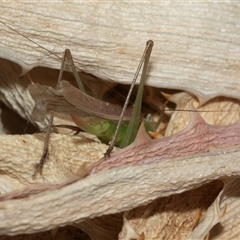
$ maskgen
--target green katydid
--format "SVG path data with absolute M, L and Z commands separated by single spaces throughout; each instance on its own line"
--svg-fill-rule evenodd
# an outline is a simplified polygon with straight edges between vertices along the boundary
M 73 120 L 82 130 L 95 135 L 103 142 L 107 143 L 111 142 L 105 155 L 109 156 L 112 150 L 114 145 L 118 146 L 122 148 L 127 146 L 134 140 L 137 133 L 141 117 L 141 104 L 147 69 L 148 64 L 153 45 L 153 41 L 149 40 L 133 79 L 130 89 L 123 108 L 117 105 L 111 104 L 94 98 L 86 94 L 73 62 L 71 54 L 69 50 L 65 50 L 59 75 L 57 90 L 54 89 L 36 85 L 31 85 L 29 91 L 35 102 L 35 107 L 32 114 L 35 121 L 41 119 L 38 114 L 38 109 L 44 109 L 51 112 L 50 125 L 51 126 L 53 118 L 52 113 L 56 112 L 71 115 Z M 66 81 L 62 81 L 62 77 L 66 60 L 70 63 L 71 67 L 80 90 L 74 87 Z M 132 112 L 127 107 L 130 97 L 143 63 L 144 63 L 142 74 L 138 91 Z M 43 165 L 48 154 L 48 146 L 50 134 L 50 128 L 49 126 L 46 136 L 43 154 L 38 165 L 37 163 L 35 175 L 38 171 L 41 172 Z
M 76 107 L 67 102 L 61 94 L 59 95 L 55 92 L 55 97 L 54 101 L 57 101 L 58 97 L 60 99 L 59 104 L 55 103 L 56 109 L 52 109 L 69 115 L 71 115 L 72 114 L 75 121 L 79 122 L 78 115 L 83 116 L 83 123 L 85 123 L 83 127 L 87 126 L 89 128 L 90 125 L 85 122 L 91 119 L 94 126 L 94 121 L 98 121 L 97 117 L 91 117 L 97 115 L 95 114 L 87 114 L 80 110 Z M 50 123 L 49 126 L 46 136 L 46 141 L 44 141 L 44 150 L 41 161 L 40 162 L 37 167 L 37 171 L 41 171 L 43 164 L 47 156 L 48 152 L 48 140 L 49 140 L 51 124 Z M 25 38 L 29 41 L 48 52 L 49 53 L 56 56 L 57 58 L 61 58 L 58 55 L 50 51 L 46 48 L 40 45 L 36 42 L 35 42 L 25 35 L 19 32 L 7 24 L 1 21 L 0 22 L 0 23 L 4 25 L 13 31 Z M 80 84 L 79 88 L 83 90 L 83 86 L 80 85 L 82 85 L 77 72 L 74 66 L 73 61 L 70 54 L 66 53 L 69 51 L 66 51 L 65 58 L 67 58 L 68 62 L 70 62 L 70 66 L 72 67 L 72 71 L 76 79 L 78 80 L 77 83 Z M 123 120 L 124 124 L 130 119 L 131 111 L 126 110 Z M 38 94 L 39 95 L 43 97 L 46 95 L 43 91 L 42 96 L 39 92 L 39 91 L 34 93 L 34 90 L 33 91 L 33 95 L 35 98 Z M 64 66 L 61 69 L 58 82 L 60 83 L 61 77 L 62 79 L 61 75 L 63 72 Z M 116 110 L 119 107 L 115 106 L 114 109 L 115 107 L 116 113 L 117 112 L 121 113 L 122 109 Z M 62 105 L 61 101 L 65 101 L 66 105 L 67 106 Z M 119 133 L 118 137 L 121 138 L 121 133 L 124 132 L 120 130 L 120 135 Z M 106 141 L 104 141 L 108 143 L 109 139 L 112 137 L 108 137 Z M 175 109 L 175 111 L 183 111 L 180 109 Z M 62 63 L 64 65 L 65 63 L 64 57 Z M 53 96 L 51 91 L 49 89 L 50 93 L 50 96 Z M 93 133 L 96 133 L 95 129 L 93 127 Z M 143 85 L 142 86 L 144 85 L 144 81 L 141 81 Z M 67 109 L 66 106 L 70 107 L 70 109 Z M 118 145 L 118 140 L 117 138 L 116 143 Z M 36 119 L 41 117 L 37 116 L 37 118 L 35 115 Z M 130 131 L 126 131 L 131 135 Z M 115 123 L 116 120 L 111 120 Z M 126 144 L 128 144 L 124 141 L 121 141 Z M 119 143 L 119 144 L 122 148 L 123 146 Z M 143 74 L 141 75 L 144 75 L 144 71 L 143 69 Z M 95 100 L 94 98 L 93 102 L 94 104 Z M 230 110 L 226 110 L 227 113 Z M 87 129 L 87 132 L 91 130 Z M 132 135 L 134 139 L 134 134 L 132 134 Z M 148 61 L 144 61 L 147 66 L 146 62 Z M 205 111 L 208 112 L 213 112 L 211 111 Z M 32 85 L 32 89 L 34 89 L 34 88 Z M 185 111 L 189 111 L 187 110 L 182 110 Z M 138 102 L 140 103 L 139 99 Z M 148 51 L 151 52 L 151 50 Z M 128 125 L 131 126 L 131 124 Z M 137 75 L 138 71 L 136 74 Z M 140 99 L 141 101 L 141 96 Z M 194 111 L 196 110 L 191 110 Z M 219 111 L 214 111 L 217 112 Z M 50 122 L 51 123 L 51 119 Z

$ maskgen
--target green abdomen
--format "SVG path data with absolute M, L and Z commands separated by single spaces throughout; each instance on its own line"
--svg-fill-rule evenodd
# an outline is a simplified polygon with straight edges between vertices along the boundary
M 103 143 L 108 144 L 112 139 L 116 130 L 117 125 L 111 122 L 107 121 L 103 121 L 96 124 L 95 129 L 95 134 Z M 122 124 L 120 127 L 115 144 L 118 148 L 126 132 L 127 128 L 127 124 Z

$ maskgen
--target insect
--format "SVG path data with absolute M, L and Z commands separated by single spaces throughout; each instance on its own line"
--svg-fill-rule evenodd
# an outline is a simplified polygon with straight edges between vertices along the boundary
M 117 105 L 111 104 L 94 98 L 88 95 L 84 92 L 84 88 L 78 76 L 76 78 L 79 88 L 79 90 L 67 82 L 62 80 L 62 76 L 66 59 L 70 62 L 72 69 L 76 72 L 70 51 L 69 50 L 65 50 L 59 75 L 57 90 L 47 87 L 36 85 L 31 85 L 29 88 L 29 92 L 34 99 L 36 104 L 32 115 L 35 116 L 35 120 L 42 120 L 42 118 L 39 119 L 38 109 L 44 109 L 44 112 L 52 112 L 67 114 L 71 115 L 74 122 L 82 129 L 87 132 L 98 136 L 101 141 L 107 143 L 111 142 L 105 156 L 109 156 L 112 150 L 114 145 L 116 145 L 122 148 L 130 144 L 134 139 L 137 133 L 140 122 L 141 110 L 141 103 L 148 63 L 153 45 L 153 41 L 149 40 L 136 72 L 123 108 Z M 131 93 L 143 64 L 144 64 L 140 83 L 135 103 L 132 111 L 127 108 Z M 50 126 L 47 131 L 44 149 L 42 157 L 36 168 L 40 173 L 48 153 L 47 145 L 48 146 L 50 131 Z M 51 113 L 50 124 L 52 124 L 53 116 Z
M 48 154 L 48 147 L 50 135 L 50 130 L 52 125 L 54 112 L 70 115 L 74 121 L 82 129 L 99 137 L 102 142 L 108 143 L 110 142 L 108 151 L 106 152 L 106 156 L 109 156 L 112 150 L 114 145 L 118 146 L 122 148 L 130 144 L 135 138 L 141 118 L 141 106 L 144 84 L 148 63 L 153 45 L 153 41 L 149 40 L 140 62 L 135 75 L 123 108 L 94 98 L 84 93 L 85 89 L 80 79 L 74 64 L 71 54 L 69 50 L 65 50 L 62 60 L 58 79 L 57 90 L 37 85 L 31 85 L 29 88 L 30 95 L 34 98 L 36 105 L 32 113 L 33 119 L 36 121 L 42 121 L 45 116 L 45 112 L 51 112 L 45 140 L 43 153 L 40 162 L 36 167 L 36 171 L 34 175 L 38 172 L 41 172 L 43 165 Z M 131 94 L 139 73 L 143 64 L 143 70 L 139 88 L 133 110 L 127 109 Z M 71 85 L 67 82 L 62 80 L 63 73 L 66 62 L 68 63 L 71 68 L 79 88 L 79 90 Z M 1 21 L 1 23 L 18 33 L 17 31 Z M 39 110 L 45 107 L 45 111 Z M 19 33 L 21 36 L 25 37 L 23 34 Z M 31 41 L 28 37 L 27 39 Z
M 66 82 L 60 81 L 62 77 L 61 75 L 64 69 L 64 65 L 61 69 L 59 76 L 59 90 L 49 90 L 43 93 L 42 97 L 39 89 L 34 94 L 34 86 L 31 87 L 33 95 L 37 98 L 42 99 L 48 99 L 48 93 L 50 98 L 54 96 L 53 101 L 55 105 L 49 107 L 50 111 L 58 111 L 67 114 L 71 115 L 74 121 L 83 129 L 93 134 L 98 135 L 96 128 L 100 125 L 105 123 L 110 124 L 115 127 L 111 129 L 108 125 L 107 129 L 112 131 L 107 131 L 109 135 L 105 133 L 99 137 L 103 142 L 108 143 L 113 138 L 110 145 L 109 149 L 106 155 L 109 155 L 115 142 L 117 146 L 123 147 L 129 144 L 123 137 L 125 131 L 131 136 L 126 138 L 131 140 L 130 142 L 134 139 L 136 132 L 138 128 L 139 120 L 135 121 L 135 120 L 130 121 L 129 125 L 129 129 L 133 130 L 134 134 L 127 129 L 127 122 L 130 119 L 131 111 L 123 107 L 123 112 L 125 112 L 120 119 L 118 124 L 116 124 L 122 112 L 122 108 L 116 105 L 112 106 L 107 103 L 102 103 L 112 107 L 108 109 L 114 109 L 113 113 L 109 110 L 108 110 L 106 115 L 102 114 L 101 110 L 99 116 L 97 111 L 98 107 L 102 105 L 95 99 L 89 102 L 91 107 L 84 109 L 80 109 L 85 105 L 79 101 L 75 102 L 71 102 L 76 98 L 72 98 L 72 93 L 77 91 L 76 89 Z M 69 62 L 73 73 L 81 90 L 80 95 L 85 96 L 81 91 L 84 91 L 84 87 L 82 85 L 77 72 L 74 66 L 72 58 L 68 51 L 66 51 L 63 59 L 62 64 L 65 64 L 66 60 Z M 48 153 L 48 144 L 50 133 L 51 123 L 49 126 L 46 136 L 44 151 L 40 162 L 37 166 L 35 173 L 40 172 Z M 140 63 L 145 59 L 145 65 L 147 66 L 147 61 L 148 53 L 150 57 L 151 50 L 149 47 L 145 52 L 145 54 Z M 133 116 L 134 115 L 139 117 L 141 115 L 134 112 Z M 141 97 L 137 101 L 141 106 Z M 142 76 L 146 74 L 146 70 L 143 70 Z M 143 89 L 144 84 L 144 80 L 141 81 Z M 139 111 L 140 107 L 136 107 L 138 113 Z M 120 133 L 115 129 L 120 128 Z M 52 121 L 52 117 L 50 117 L 50 124 Z M 139 68 L 136 74 L 137 75 L 140 70 Z M 107 121 L 102 119 L 107 117 Z M 132 127 L 135 123 L 136 121 L 136 126 Z M 76 94 L 79 94 L 79 89 Z M 64 97 L 61 92 L 64 92 Z M 139 66 L 141 67 L 141 63 Z M 127 106 L 127 100 L 126 103 Z

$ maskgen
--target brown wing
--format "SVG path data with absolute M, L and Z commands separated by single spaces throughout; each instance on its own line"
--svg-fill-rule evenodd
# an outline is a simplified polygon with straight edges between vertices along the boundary
M 118 120 L 120 115 L 122 111 L 122 107 L 118 105 L 113 104 L 96 99 L 83 92 L 66 81 L 62 81 L 61 83 L 60 90 L 67 102 L 79 109 L 90 114 L 91 115 L 99 116 L 99 117 L 111 120 Z M 128 109 L 125 113 L 123 120 L 129 120 L 131 115 L 131 111 Z
M 38 84 L 34 84 L 29 86 L 29 92 L 31 96 L 34 100 L 35 101 L 35 105 L 31 114 L 31 117 L 33 121 L 43 122 L 47 113 L 51 112 L 63 114 L 67 115 L 76 114 L 80 116 L 89 116 L 90 114 L 79 109 L 72 105 L 64 98 L 60 92 L 50 87 L 44 86 Z

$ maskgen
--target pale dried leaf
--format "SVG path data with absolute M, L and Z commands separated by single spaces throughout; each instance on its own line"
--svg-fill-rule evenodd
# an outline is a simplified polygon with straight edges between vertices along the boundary
M 190 94 L 185 92 L 180 92 L 182 93 L 175 94 L 169 97 L 169 101 L 176 103 L 176 109 L 179 109 L 181 111 L 173 111 L 170 121 L 165 132 L 165 136 L 169 136 L 177 133 L 184 129 L 189 123 L 190 119 L 189 115 L 189 111 L 196 111 L 199 113 L 206 123 L 213 125 L 226 125 L 231 124 L 239 120 L 240 116 L 239 117 L 240 109 L 240 101 L 235 99 L 222 97 L 218 97 L 211 100 L 202 106 L 199 106 L 199 102 L 197 100 L 194 96 Z
M 210 239 L 238 239 L 240 235 L 239 228 L 239 214 L 238 210 L 240 202 L 240 182 L 239 178 L 235 179 L 230 179 L 225 181 L 225 184 L 223 189 L 217 198 L 208 210 L 203 220 L 194 230 L 189 236 L 188 239 L 203 239 L 209 232 L 210 236 Z
M 187 90 L 199 97 L 202 102 L 214 96 L 221 95 L 239 98 L 239 67 L 240 51 L 238 46 L 239 38 L 239 3 L 187 2 L 177 3 L 172 1 L 154 4 L 124 3 L 99 2 L 79 4 L 60 2 L 56 5 L 50 2 L 47 9 L 45 3 L 37 2 L 29 4 L 15 2 L 1 3 L 1 21 L 16 29 L 33 40 L 61 56 L 64 48 L 70 48 L 80 69 L 106 79 L 127 82 L 131 80 L 146 41 L 150 37 L 156 42 L 149 70 L 148 85 Z M 78 226 L 86 230 L 88 226 L 93 239 L 107 239 L 108 232 L 111 239 L 116 238 L 119 227 L 115 232 L 112 227 L 107 230 L 108 221 L 104 222 L 102 217 L 93 218 L 112 213 L 120 213 L 115 221 L 119 223 L 122 212 L 131 210 L 144 204 L 151 204 L 145 208 L 152 212 L 153 200 L 168 196 L 167 200 L 177 198 L 172 204 L 178 203 L 178 194 L 199 187 L 212 180 L 239 176 L 239 148 L 217 149 L 213 146 L 210 152 L 194 156 L 187 156 L 169 161 L 133 166 L 120 167 L 90 176 L 81 180 L 72 178 L 81 165 L 80 160 L 91 162 L 98 160 L 106 147 L 89 143 L 88 148 L 79 150 L 76 143 L 86 141 L 64 135 L 53 135 L 53 139 L 50 158 L 44 168 L 44 178 L 32 179 L 34 165 L 41 155 L 41 143 L 33 136 L 0 136 L 1 148 L 1 196 L 9 199 L 0 203 L 0 216 L 2 220 L 0 226 L 0 233 L 13 235 L 23 233 L 31 233 L 54 228 L 60 225 L 75 224 L 79 222 Z M 59 68 L 60 60 L 13 31 L 5 25 L 0 24 L 1 33 L 0 50 L 1 57 L 17 62 L 26 71 L 37 65 Z M 20 71 L 11 65 L 1 66 L 0 98 L 24 117 L 29 118 L 32 104 L 26 89 L 28 79 L 19 81 L 18 75 Z M 226 213 L 222 219 L 227 230 L 221 233 L 224 239 L 231 239 L 238 235 L 239 222 L 230 222 L 238 215 L 237 198 L 228 198 L 227 206 L 233 207 L 234 211 Z M 184 236 L 192 230 L 175 224 L 175 211 L 164 211 L 166 223 L 172 222 L 173 232 L 179 232 L 179 236 Z M 149 236 L 157 236 L 162 229 L 149 228 L 147 224 L 151 218 L 142 223 L 141 217 L 136 225 L 136 229 L 149 231 Z M 195 212 L 185 213 L 180 210 L 179 217 L 194 219 Z M 20 196 L 22 188 L 27 188 L 24 198 L 11 199 L 12 196 Z M 44 181 L 46 185 L 35 185 Z M 188 200 L 194 202 L 194 196 Z M 17 222 L 15 216 L 21 216 Z M 181 117 L 174 120 L 181 122 Z M 101 231 L 105 232 L 100 236 Z
M 157 2 L 149 4 L 133 2 L 104 2 L 100 1 L 85 3 L 83 8 L 81 4 L 62 2 L 55 3 L 48 2 L 48 8 L 43 2 L 33 2 L 29 4 L 14 2 L 2 2 L 0 10 L 2 22 L 17 30 L 32 40 L 55 53 L 60 57 L 65 48 L 70 49 L 73 53 L 76 64 L 81 70 L 95 75 L 101 78 L 124 83 L 130 83 L 147 40 L 152 39 L 155 43 L 153 54 L 150 63 L 150 70 L 148 74 L 148 85 L 186 90 L 193 93 L 203 101 L 219 95 L 239 98 L 239 88 L 238 84 L 240 51 L 238 44 L 240 40 L 239 16 L 238 12 L 239 6 L 237 2 L 226 3 L 206 2 L 179 2 L 173 1 Z M 0 25 L 1 33 L 0 56 L 12 60 L 22 66 L 25 72 L 35 66 L 46 66 L 59 69 L 60 60 L 35 44 L 1 23 Z

